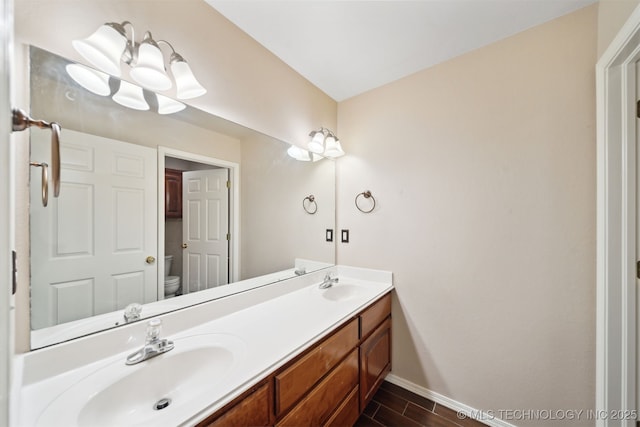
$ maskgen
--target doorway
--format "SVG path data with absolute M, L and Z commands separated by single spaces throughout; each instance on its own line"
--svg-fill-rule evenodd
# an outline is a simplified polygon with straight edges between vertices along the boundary
M 598 414 L 606 414 L 596 420 L 596 426 L 635 426 L 636 421 L 629 417 L 607 418 L 608 414 L 636 414 L 640 404 L 638 397 L 638 354 L 637 337 L 638 300 L 636 263 L 640 257 L 640 238 L 637 234 L 638 196 L 638 187 L 637 175 L 640 171 L 637 155 L 637 85 L 636 63 L 640 60 L 638 45 L 640 38 L 640 7 L 635 10 L 596 65 L 597 103 L 597 266 L 596 393 L 596 409 Z
M 159 147 L 158 153 L 159 201 L 159 225 L 158 229 L 159 255 L 159 295 L 164 296 L 164 276 L 178 277 L 181 283 L 176 295 L 181 295 L 228 284 L 238 280 L 239 264 L 239 165 L 231 162 L 167 148 Z M 165 211 L 165 196 L 173 186 L 173 192 L 179 191 L 179 203 L 174 200 L 171 208 Z M 178 175 L 180 184 L 174 184 Z M 175 213 L 178 204 L 180 213 Z M 165 182 L 165 172 L 169 178 Z

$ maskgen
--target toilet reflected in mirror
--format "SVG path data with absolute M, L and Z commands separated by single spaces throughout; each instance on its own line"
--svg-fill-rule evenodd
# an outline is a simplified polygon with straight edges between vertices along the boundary
M 174 257 L 170 255 L 165 256 L 164 273 L 164 294 L 165 298 L 168 298 L 176 296 L 176 293 L 180 287 L 180 276 L 170 276 L 173 258 Z

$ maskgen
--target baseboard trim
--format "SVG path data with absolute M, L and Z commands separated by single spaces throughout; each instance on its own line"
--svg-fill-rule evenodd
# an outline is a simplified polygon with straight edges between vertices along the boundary
M 496 417 L 489 413 L 478 410 L 448 397 L 413 383 L 405 379 L 392 374 L 388 374 L 385 379 L 387 381 L 410 391 L 420 396 L 424 397 L 455 411 L 463 413 L 469 418 L 473 418 L 485 424 L 490 427 L 517 427 Z

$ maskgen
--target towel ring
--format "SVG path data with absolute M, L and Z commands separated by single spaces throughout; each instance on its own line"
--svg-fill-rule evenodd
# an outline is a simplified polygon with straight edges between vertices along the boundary
M 317 203 L 316 203 L 314 195 L 309 195 L 303 199 L 303 208 L 307 213 L 311 214 L 315 214 L 317 211 Z M 307 202 L 308 200 L 308 203 L 304 203 Z
M 358 194 L 355 199 L 355 204 L 358 210 L 359 210 L 364 213 L 369 213 L 373 211 L 375 209 L 376 205 L 376 201 L 375 199 L 369 190 L 367 190 L 363 192 Z M 366 199 L 371 199 L 373 203 L 372 207 L 368 210 L 364 210 L 359 206 L 358 201 L 361 196 L 362 196 Z

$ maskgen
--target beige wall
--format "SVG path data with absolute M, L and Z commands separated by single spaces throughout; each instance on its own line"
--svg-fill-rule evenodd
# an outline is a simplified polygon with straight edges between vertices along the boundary
M 393 311 L 393 374 L 478 409 L 590 409 L 595 405 L 595 81 L 597 5 L 592 6 L 338 104 L 339 134 L 348 154 L 337 162 L 338 228 L 351 229 L 351 243 L 338 245 L 338 263 L 392 270 L 396 289 Z M 377 198 L 378 208 L 371 214 L 358 213 L 353 202 L 355 195 L 367 189 Z M 539 425 L 541 421 L 510 420 L 517 425 Z
M 613 39 L 630 15 L 640 2 L 640 0 L 599 0 L 598 21 L 598 58 L 602 55 Z

